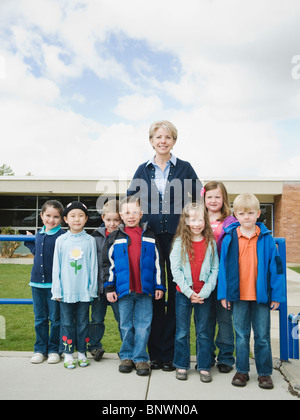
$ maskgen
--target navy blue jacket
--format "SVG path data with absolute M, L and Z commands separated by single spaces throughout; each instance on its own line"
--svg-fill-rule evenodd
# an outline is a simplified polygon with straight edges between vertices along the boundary
M 127 195 L 134 195 L 140 198 L 141 202 L 141 206 L 144 214 L 141 222 L 148 222 L 150 227 L 156 235 L 164 233 L 175 234 L 181 213 L 184 206 L 192 199 L 194 201 L 199 200 L 202 184 L 190 163 L 177 158 L 176 165 L 171 162 L 167 185 L 164 195 L 164 200 L 159 192 L 155 182 L 155 168 L 151 162 L 148 166 L 146 162 L 140 165 L 135 173 L 127 192 Z
M 104 286 L 106 294 L 110 292 L 116 291 L 119 299 L 130 293 L 130 275 L 129 262 L 128 247 L 130 243 L 130 237 L 124 231 L 124 225 L 120 225 L 116 231 L 114 231 L 108 236 L 103 248 L 103 272 L 105 281 Z M 160 254 L 158 242 L 153 232 L 148 228 L 147 223 L 140 226 L 143 229 L 142 238 L 140 264 L 140 270 L 142 290 L 144 294 L 154 296 L 156 290 L 160 290 L 165 291 L 165 275 L 164 264 Z
M 52 283 L 52 273 L 53 261 L 55 242 L 58 237 L 67 232 L 61 228 L 58 232 L 52 235 L 48 235 L 44 233 L 37 233 L 34 242 L 28 241 L 23 244 L 28 247 L 34 256 L 34 261 L 31 274 L 31 283 Z

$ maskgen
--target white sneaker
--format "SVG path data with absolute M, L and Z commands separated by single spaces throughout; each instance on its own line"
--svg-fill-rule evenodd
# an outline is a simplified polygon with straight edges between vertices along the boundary
M 61 358 L 59 354 L 55 353 L 50 353 L 48 356 L 48 364 L 55 364 L 60 362 Z
M 34 353 L 32 357 L 31 358 L 31 363 L 38 364 L 43 362 L 46 358 L 43 354 L 39 353 Z

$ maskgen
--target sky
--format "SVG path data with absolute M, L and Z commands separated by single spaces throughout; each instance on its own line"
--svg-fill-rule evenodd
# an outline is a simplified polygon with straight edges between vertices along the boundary
M 0 165 L 5 163 L 13 169 L 16 176 L 25 176 L 28 172 L 38 177 L 61 177 L 130 179 L 138 166 L 154 155 L 148 139 L 149 127 L 153 121 L 169 120 L 178 128 L 178 138 L 173 151 L 174 155 L 191 163 L 200 179 L 300 179 L 300 0 L 104 0 L 0 0 Z

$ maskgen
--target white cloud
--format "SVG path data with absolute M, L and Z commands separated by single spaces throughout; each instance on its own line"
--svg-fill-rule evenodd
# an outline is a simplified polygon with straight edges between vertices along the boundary
M 139 94 L 135 94 L 133 95 L 128 95 L 120 98 L 117 106 L 114 111 L 118 115 L 128 120 L 135 121 L 150 119 L 155 115 L 159 114 L 162 109 L 162 102 L 156 95 L 145 97 Z
M 0 53 L 0 107 L 3 123 L 0 127 L 0 139 L 6 139 L 3 151 L 11 157 L 10 165 L 19 175 L 30 171 L 37 175 L 72 175 L 79 171 L 81 175 L 113 174 L 118 170 L 132 172 L 139 163 L 148 159 L 152 152 L 148 142 L 148 127 L 153 120 L 169 119 L 179 128 L 179 139 L 174 150 L 175 155 L 192 162 L 199 175 L 235 176 L 241 174 L 249 176 L 288 176 L 299 173 L 299 157 L 280 136 L 276 129 L 276 120 L 298 119 L 300 114 L 300 81 L 292 77 L 292 57 L 299 55 L 299 27 L 300 9 L 298 0 L 264 0 L 241 1 L 237 0 L 171 0 L 144 2 L 137 0 L 88 0 L 84 2 L 77 0 L 14 0 L 0 3 L 0 15 L 2 49 Z M 80 90 L 76 83 L 87 71 L 93 72 L 100 81 L 114 81 L 120 86 L 109 110 L 113 124 L 109 124 L 99 116 L 97 120 L 89 118 L 87 109 L 82 116 L 71 109 L 74 102 L 81 109 L 90 104 L 85 90 Z M 159 62 L 151 63 L 142 56 L 136 56 L 132 41 L 132 56 L 125 58 L 108 47 L 106 41 L 111 32 L 119 35 L 120 44 L 119 53 L 126 39 L 143 41 L 146 53 L 164 52 L 176 58 L 179 70 L 175 78 L 165 74 L 163 78 L 156 77 L 155 66 L 164 71 L 164 65 Z M 56 157 L 50 169 L 40 157 L 46 154 Z M 73 92 L 65 94 L 65 87 L 71 81 L 76 88 Z M 246 160 L 241 152 L 246 149 Z M 283 147 L 286 153 L 283 160 L 282 153 Z

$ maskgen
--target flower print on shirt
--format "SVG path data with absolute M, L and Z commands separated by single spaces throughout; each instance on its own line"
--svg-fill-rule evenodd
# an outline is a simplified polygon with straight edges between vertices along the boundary
M 79 264 L 78 266 L 77 261 L 81 259 L 82 259 L 84 253 L 81 247 L 76 247 L 72 249 L 69 254 L 71 259 L 72 259 L 75 261 L 70 263 L 71 267 L 74 267 L 75 269 L 75 275 L 77 275 L 77 273 L 82 267 L 83 266 Z

